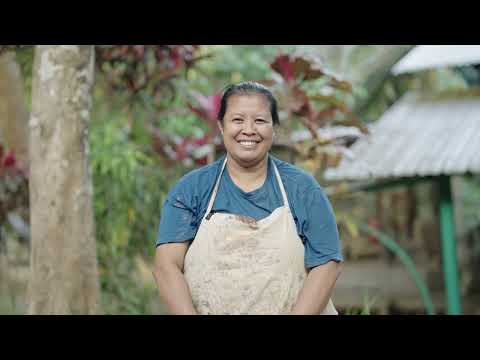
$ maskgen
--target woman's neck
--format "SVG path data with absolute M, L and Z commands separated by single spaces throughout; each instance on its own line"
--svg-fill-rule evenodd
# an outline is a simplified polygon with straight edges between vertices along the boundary
M 237 161 L 227 154 L 227 163 L 226 165 L 230 176 L 233 182 L 241 189 L 246 192 L 250 192 L 255 190 L 261 187 L 264 183 L 267 176 L 268 164 L 268 155 L 262 160 L 256 164 L 248 167 L 244 167 L 237 162 Z

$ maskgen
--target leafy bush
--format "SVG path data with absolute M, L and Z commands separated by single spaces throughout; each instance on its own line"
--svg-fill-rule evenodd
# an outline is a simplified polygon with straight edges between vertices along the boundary
M 95 109 L 90 133 L 91 149 L 91 161 L 94 190 L 94 207 L 99 265 L 105 313 L 119 313 L 138 314 L 148 312 L 147 301 L 152 299 L 155 290 L 135 281 L 134 274 L 136 270 L 135 256 L 140 256 L 150 261 L 153 252 L 160 212 L 166 194 L 180 169 L 176 173 L 175 168 L 165 172 L 158 156 L 141 151 L 142 145 L 131 140 L 131 135 L 126 125 L 128 117 L 124 112 L 103 104 Z

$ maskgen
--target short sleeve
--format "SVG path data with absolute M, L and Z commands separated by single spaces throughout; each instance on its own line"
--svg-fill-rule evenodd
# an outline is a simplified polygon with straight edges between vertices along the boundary
M 310 269 L 316 266 L 324 264 L 330 261 L 340 262 L 344 260 L 341 253 L 341 245 L 335 216 L 330 202 L 319 185 L 309 192 L 309 200 L 306 204 L 306 217 L 302 225 L 302 232 L 305 239 L 305 264 L 306 268 Z
M 157 238 L 156 242 L 156 246 L 167 243 L 181 242 L 191 240 L 194 238 L 198 229 L 197 222 L 196 206 L 193 202 L 194 197 L 186 183 L 181 180 L 172 190 L 168 195 L 163 205 L 161 215 Z

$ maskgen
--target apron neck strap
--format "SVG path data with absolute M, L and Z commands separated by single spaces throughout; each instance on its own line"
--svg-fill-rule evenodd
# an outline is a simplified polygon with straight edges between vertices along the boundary
M 218 190 L 221 178 L 227 162 L 227 155 L 224 161 L 219 175 L 217 180 L 211 197 L 206 211 L 204 217 L 205 218 L 211 212 Z M 288 199 L 286 193 L 284 186 L 277 168 L 273 160 L 272 159 L 272 163 L 278 184 L 280 188 L 283 200 L 284 206 L 289 207 Z M 267 177 L 268 175 L 268 168 L 269 164 L 267 163 Z M 271 159 L 268 157 L 267 161 Z
M 211 212 L 218 190 L 221 178 L 226 165 L 227 160 L 227 156 L 225 156 L 225 160 L 224 161 L 219 175 L 216 183 L 211 197 L 208 205 L 207 210 L 204 216 L 204 218 Z
M 272 164 L 274 169 L 277 181 L 281 191 L 283 200 L 284 206 L 288 208 L 289 206 L 288 200 L 284 186 L 277 168 L 274 161 L 272 159 Z

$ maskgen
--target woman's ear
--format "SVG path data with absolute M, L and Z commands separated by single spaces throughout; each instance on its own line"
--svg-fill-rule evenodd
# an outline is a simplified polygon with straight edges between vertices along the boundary
M 221 122 L 219 121 L 217 121 L 217 125 L 220 131 L 222 136 L 223 136 L 223 126 Z

